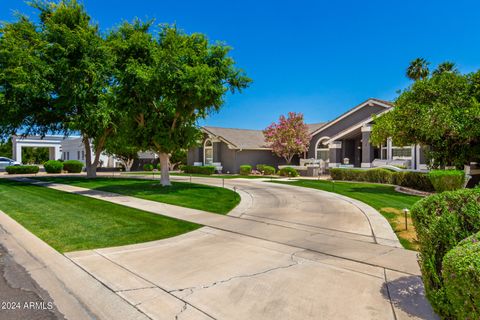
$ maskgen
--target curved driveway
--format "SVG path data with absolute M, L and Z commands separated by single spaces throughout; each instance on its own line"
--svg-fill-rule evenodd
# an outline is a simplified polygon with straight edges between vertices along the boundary
M 207 227 L 174 238 L 135 245 L 78 252 L 66 254 L 71 260 L 152 319 L 396 319 L 431 319 L 435 318 L 425 299 L 414 252 L 398 248 L 398 241 L 390 237 L 393 233 L 383 217 L 362 203 L 327 192 L 252 180 L 225 180 L 226 187 L 238 189 L 242 196 L 242 203 L 227 216 L 218 215 L 156 203 L 145 200 L 68 186 L 48 185 L 51 187 L 203 224 Z M 216 185 L 224 183 L 219 179 L 194 179 L 194 182 Z M 175 177 L 180 181 L 186 177 Z

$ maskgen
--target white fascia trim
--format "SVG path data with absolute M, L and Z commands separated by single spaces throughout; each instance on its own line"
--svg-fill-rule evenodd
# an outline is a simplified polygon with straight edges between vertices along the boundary
M 372 167 L 372 163 L 361 163 L 361 168 L 371 168 Z
M 367 125 L 365 125 L 361 127 L 361 132 L 370 132 L 372 131 L 372 127 Z
M 313 136 L 331 126 L 350 115 L 358 110 L 363 108 L 371 103 L 373 103 L 381 106 L 387 109 L 389 109 L 393 107 L 391 106 L 383 103 L 372 99 L 368 99 L 368 100 L 354 108 L 349 111 L 340 117 L 336 119 L 322 127 L 312 132 L 311 136 Z
M 348 129 L 342 131 L 335 136 L 330 139 L 327 143 L 330 143 L 353 131 L 367 124 L 372 121 L 373 121 L 373 116 L 372 116 L 367 119 L 359 123 L 358 124 L 348 128 Z M 379 116 L 388 112 L 392 110 L 393 109 L 388 109 L 386 110 L 375 115 L 375 116 Z

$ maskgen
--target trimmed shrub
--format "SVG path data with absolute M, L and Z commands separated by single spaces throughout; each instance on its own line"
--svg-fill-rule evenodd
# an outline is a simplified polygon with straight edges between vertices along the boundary
M 354 169 L 332 168 L 331 167 L 330 172 L 330 173 L 332 180 L 356 181 L 365 181 L 365 170 Z
M 357 181 L 364 181 L 378 183 L 383 183 L 392 184 L 424 191 L 434 191 L 433 187 L 428 176 L 428 174 L 420 172 L 414 172 L 408 171 L 396 172 L 381 168 L 364 170 L 356 169 L 331 168 L 330 173 L 332 180 Z
M 8 174 L 35 174 L 39 172 L 39 167 L 37 166 L 29 166 L 25 165 L 23 166 L 7 166 L 5 169 Z
M 392 183 L 401 186 L 418 190 L 427 191 L 427 192 L 434 191 L 433 185 L 431 183 L 427 173 L 407 171 L 402 172 L 394 172 L 393 179 Z
M 250 165 L 241 165 L 240 168 L 240 175 L 247 175 L 251 174 L 252 170 L 252 166 Z
M 185 165 L 184 167 L 183 165 L 183 170 L 185 173 L 198 174 L 211 175 L 215 173 L 216 168 L 213 166 L 197 166 Z
M 295 177 L 299 176 L 298 171 L 295 169 L 291 167 L 285 167 L 281 169 L 280 169 L 278 173 L 281 176 L 291 177 Z
M 84 166 L 84 165 L 81 161 L 75 160 L 68 160 L 63 162 L 63 169 L 68 172 L 71 173 L 81 173 Z
M 465 175 L 464 171 L 460 170 L 431 170 L 428 175 L 429 179 L 435 190 L 435 191 L 440 192 L 457 190 L 463 188 L 465 181 Z
M 480 189 L 464 189 L 432 195 L 421 200 L 414 205 L 411 212 L 419 243 L 420 264 L 427 297 L 430 301 L 435 311 L 444 318 L 451 318 L 452 307 L 447 297 L 442 276 L 442 262 L 445 254 L 453 248 L 462 240 L 480 230 Z
M 389 170 L 379 168 L 381 169 L 371 169 L 364 171 L 363 177 L 365 181 L 377 183 L 380 183 L 391 184 L 393 179 L 393 172 Z
M 262 169 L 263 169 L 262 171 L 264 175 L 274 175 L 276 171 L 274 167 L 266 165 L 264 165 Z
M 152 164 L 144 164 L 143 166 L 143 170 L 146 171 L 153 171 L 154 167 L 154 165 Z
M 445 255 L 443 259 L 442 272 L 446 296 L 451 306 L 451 314 L 456 319 L 480 319 L 480 231 L 477 234 L 473 235 L 462 241 Z
M 56 160 L 50 160 L 44 163 L 44 168 L 47 173 L 61 173 L 63 169 L 64 165 L 64 163 Z
M 161 168 L 161 164 L 159 162 L 156 167 L 158 171 L 159 170 L 160 172 Z

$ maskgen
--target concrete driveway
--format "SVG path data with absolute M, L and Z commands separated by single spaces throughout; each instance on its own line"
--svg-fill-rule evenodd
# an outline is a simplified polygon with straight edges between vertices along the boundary
M 189 209 L 182 209 L 190 221 L 203 221 L 209 226 L 175 238 L 128 246 L 70 253 L 67 255 L 71 260 L 152 319 L 428 319 L 436 318 L 425 299 L 414 252 L 398 248 L 398 241 L 392 238 L 393 233 L 383 217 L 365 205 L 330 193 L 257 181 L 236 179 L 226 182 L 228 187 L 235 187 L 242 193 L 242 203 L 231 212 L 232 218 L 214 215 L 205 218 Z M 125 205 L 154 209 L 154 205 L 123 197 L 119 200 L 101 194 L 103 200 L 120 202 Z M 218 179 L 203 179 L 197 182 L 218 185 L 223 182 Z M 95 197 L 100 194 L 84 194 Z

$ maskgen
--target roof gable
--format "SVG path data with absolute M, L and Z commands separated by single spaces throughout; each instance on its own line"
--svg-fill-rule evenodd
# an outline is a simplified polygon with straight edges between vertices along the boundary
M 311 135 L 313 136 L 325 130 L 330 127 L 347 118 L 355 113 L 360 110 L 366 107 L 375 105 L 384 108 L 384 110 L 387 110 L 393 107 L 393 103 L 379 99 L 371 98 L 349 110 L 323 126 L 312 132 Z

